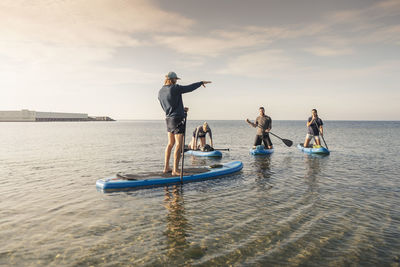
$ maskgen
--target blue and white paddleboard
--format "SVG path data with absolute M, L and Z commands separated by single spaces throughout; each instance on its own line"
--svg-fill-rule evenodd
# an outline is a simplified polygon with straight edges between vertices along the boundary
M 170 185 L 174 185 L 182 183 L 179 176 L 170 177 L 172 176 L 170 174 L 165 175 L 158 173 L 147 173 L 149 174 L 133 175 L 129 175 L 121 176 L 117 175 L 112 177 L 97 180 L 96 186 L 99 190 L 106 191 L 129 190 L 148 188 Z M 213 179 L 240 171 L 243 167 L 243 163 L 240 161 L 233 161 L 228 163 L 215 165 L 207 167 L 193 168 L 184 170 L 184 174 L 187 171 L 187 175 L 183 176 L 183 183 L 202 181 L 210 179 Z
M 222 152 L 221 152 L 217 150 L 212 151 L 204 152 L 200 150 L 189 150 L 185 152 L 185 155 L 190 155 L 198 157 L 222 157 Z
M 321 146 L 314 148 L 304 148 L 303 144 L 299 144 L 298 143 L 297 148 L 305 153 L 310 154 L 315 154 L 326 155 L 330 154 L 330 151 L 326 148 Z
M 272 149 L 266 149 L 262 146 L 258 146 L 255 148 L 250 149 L 250 154 L 253 155 L 268 155 L 273 153 L 274 151 L 273 147 Z

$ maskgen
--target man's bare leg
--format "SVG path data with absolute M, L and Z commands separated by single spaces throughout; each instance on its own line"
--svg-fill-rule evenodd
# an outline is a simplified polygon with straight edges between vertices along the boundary
M 303 146 L 305 147 L 303 148 L 307 148 L 309 144 L 310 140 L 307 135 Z
M 176 144 L 174 152 L 174 162 L 173 166 L 172 175 L 180 175 L 179 164 L 179 163 L 181 156 L 181 149 L 183 141 L 183 134 L 175 134 L 175 144 Z
M 316 136 L 315 139 L 316 145 L 321 146 L 320 138 Z
M 164 168 L 163 173 L 167 173 L 171 171 L 171 169 L 169 166 L 170 157 L 172 149 L 175 143 L 175 138 L 173 133 L 169 132 L 168 133 L 168 143 L 165 150 L 165 157 Z

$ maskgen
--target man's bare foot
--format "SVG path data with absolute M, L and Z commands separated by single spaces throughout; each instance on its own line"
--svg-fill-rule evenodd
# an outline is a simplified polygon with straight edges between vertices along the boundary
M 180 176 L 181 174 L 181 172 L 172 172 L 172 176 Z M 183 176 L 187 175 L 186 171 L 185 173 L 184 171 Z
M 169 168 L 163 170 L 163 174 L 169 173 L 173 171 Z

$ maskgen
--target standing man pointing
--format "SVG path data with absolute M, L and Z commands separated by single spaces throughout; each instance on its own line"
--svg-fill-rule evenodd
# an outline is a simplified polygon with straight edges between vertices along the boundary
M 158 98 L 163 109 L 166 115 L 166 120 L 168 136 L 168 143 L 165 150 L 164 173 L 171 172 L 173 176 L 180 175 L 178 168 L 182 150 L 181 152 L 182 147 L 185 121 L 188 108 L 184 108 L 182 98 L 182 94 L 194 91 L 194 90 L 211 82 L 209 81 L 203 81 L 184 86 L 176 84 L 179 78 L 177 76 L 175 72 L 169 72 L 166 76 L 164 86 L 159 90 Z M 172 171 L 169 165 L 170 157 L 172 149 L 176 142 L 176 146 L 174 152 L 174 161 Z

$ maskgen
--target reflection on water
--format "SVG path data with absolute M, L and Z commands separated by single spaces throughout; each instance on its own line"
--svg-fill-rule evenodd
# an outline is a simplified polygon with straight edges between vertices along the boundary
M 271 169 L 271 157 L 269 156 L 264 156 L 260 157 L 255 157 L 254 160 L 254 164 L 256 171 L 257 179 L 268 179 L 270 178 L 272 174 Z
M 199 259 L 205 254 L 206 248 L 202 247 L 195 243 L 190 243 L 187 239 L 192 229 L 185 214 L 185 205 L 183 195 L 183 188 L 179 184 L 172 187 L 165 187 L 164 205 L 168 212 L 166 218 L 166 229 L 164 233 L 167 239 L 166 242 L 166 250 L 167 262 L 169 266 L 180 265 L 185 261 L 185 265 L 190 264 L 195 259 Z M 158 263 L 164 265 L 166 262 Z
M 311 185 L 315 185 L 315 184 L 317 181 L 318 175 L 321 171 L 321 165 L 320 167 L 321 161 L 320 163 L 321 158 L 317 157 L 314 157 L 310 155 L 305 154 L 304 156 L 305 168 L 306 166 L 305 173 L 305 178 L 308 184 Z
M 304 177 L 308 185 L 311 192 L 316 192 L 317 187 L 318 183 L 318 178 L 322 173 L 323 168 L 324 170 L 324 163 L 328 163 L 327 162 L 329 155 L 324 155 L 304 154 L 305 172 Z
M 183 197 L 182 190 L 182 186 L 174 186 L 171 188 L 165 186 L 165 196 L 164 201 L 165 207 L 168 211 L 166 219 L 167 221 L 167 229 L 165 232 L 167 239 L 167 256 L 172 260 L 183 256 L 183 251 L 188 247 L 188 243 L 186 239 L 187 233 L 190 229 L 188 221 L 185 217 L 185 210 Z
M 254 170 L 255 177 L 255 181 L 259 188 L 260 189 L 264 191 L 264 190 L 268 190 L 272 188 L 273 187 L 270 182 L 270 179 L 273 174 L 271 170 L 271 155 L 267 155 L 265 156 L 258 156 L 254 157 L 253 156 L 254 160 L 251 165 Z

